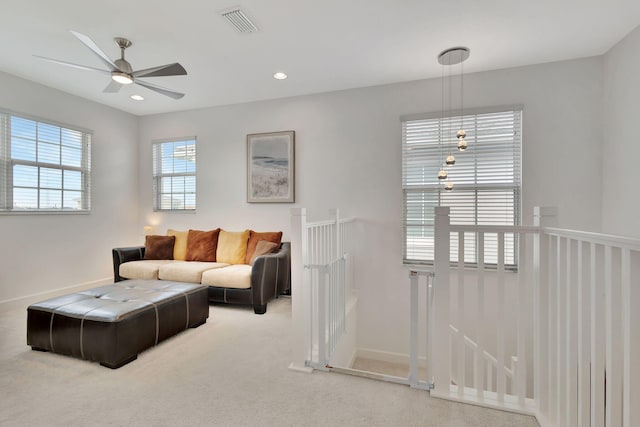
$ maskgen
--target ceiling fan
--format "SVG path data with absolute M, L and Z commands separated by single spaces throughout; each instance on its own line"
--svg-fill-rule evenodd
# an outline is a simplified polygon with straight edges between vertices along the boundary
M 141 70 L 133 71 L 131 64 L 124 57 L 125 49 L 131 46 L 132 42 L 124 38 L 116 37 L 114 40 L 121 50 L 121 58 L 113 61 L 103 52 L 93 40 L 87 36 L 75 31 L 71 30 L 69 31 L 94 53 L 108 68 L 108 70 L 82 65 L 67 62 L 37 55 L 33 55 L 40 59 L 84 70 L 92 71 L 110 75 L 112 80 L 102 92 L 111 93 L 118 92 L 123 85 L 134 83 L 161 94 L 172 98 L 176 100 L 182 98 L 184 94 L 138 79 L 144 77 L 159 77 L 164 76 L 187 75 L 186 71 L 179 63 L 175 63 L 158 66 Z

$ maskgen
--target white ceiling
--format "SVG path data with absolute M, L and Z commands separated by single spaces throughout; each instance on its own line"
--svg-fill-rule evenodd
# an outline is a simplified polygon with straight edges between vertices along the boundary
M 465 64 L 465 73 L 561 60 L 602 54 L 640 24 L 640 0 L 237 0 L 187 0 L 179 1 L 151 0 L 15 0 L 2 3 L 0 70 L 73 94 L 138 115 L 143 115 L 400 82 L 440 76 L 437 54 L 445 48 L 461 45 L 471 48 L 471 57 Z M 136 70 L 173 62 L 180 62 L 188 72 L 187 76 L 147 78 L 150 82 L 186 93 L 185 97 L 177 101 L 135 85 L 126 86 L 117 94 L 101 92 L 110 80 L 108 76 L 66 67 L 34 58 L 34 54 L 104 69 L 103 64 L 67 30 L 73 30 L 89 35 L 112 59 L 120 56 L 113 37 L 122 36 L 134 41 L 126 56 Z M 241 6 L 261 29 L 258 33 L 240 34 L 216 12 L 237 5 Z M 282 82 L 272 78 L 275 71 L 285 71 L 290 77 Z M 128 98 L 134 92 L 147 98 L 140 102 Z

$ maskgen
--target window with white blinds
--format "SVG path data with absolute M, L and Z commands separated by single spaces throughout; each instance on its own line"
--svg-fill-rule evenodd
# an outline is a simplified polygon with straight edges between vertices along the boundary
M 154 210 L 158 211 L 167 210 L 180 210 L 184 211 L 196 209 L 196 139 L 194 137 L 167 141 L 158 141 L 153 143 L 153 176 Z
M 434 206 L 449 206 L 451 224 L 474 225 L 520 225 L 521 167 L 521 109 L 510 109 L 506 111 L 489 112 L 442 118 L 408 119 L 402 121 L 402 160 L 404 239 L 403 258 L 405 263 L 432 263 L 434 258 Z M 447 168 L 449 179 L 454 185 L 454 190 L 446 191 L 438 178 L 438 172 L 449 152 L 455 156 L 456 164 Z M 513 234 L 505 234 L 505 265 L 514 267 L 517 263 L 517 240 Z M 485 261 L 488 265 L 497 263 L 497 234 L 485 234 Z M 477 245 L 475 233 L 465 233 L 465 263 L 476 264 Z M 468 149 L 463 152 L 457 151 L 456 131 L 460 128 L 462 122 L 467 135 Z M 457 233 L 451 240 L 451 260 L 457 263 Z
M 53 212 L 75 213 L 90 211 L 90 202 L 91 132 L 10 113 L 0 111 L 0 212 L 9 213 Z

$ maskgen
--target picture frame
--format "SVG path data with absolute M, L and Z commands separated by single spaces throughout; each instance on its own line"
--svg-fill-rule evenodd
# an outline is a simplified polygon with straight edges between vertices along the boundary
M 283 131 L 279 132 L 247 134 L 247 203 L 293 203 L 295 199 L 295 131 Z

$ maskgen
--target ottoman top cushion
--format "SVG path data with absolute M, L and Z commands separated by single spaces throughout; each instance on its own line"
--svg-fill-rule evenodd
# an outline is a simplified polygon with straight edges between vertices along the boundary
M 29 309 L 49 312 L 77 318 L 107 322 L 115 322 L 136 314 L 140 311 L 161 302 L 165 302 L 175 299 L 185 299 L 189 294 L 202 289 L 205 285 L 152 280 L 129 280 L 54 298 L 30 305 Z

